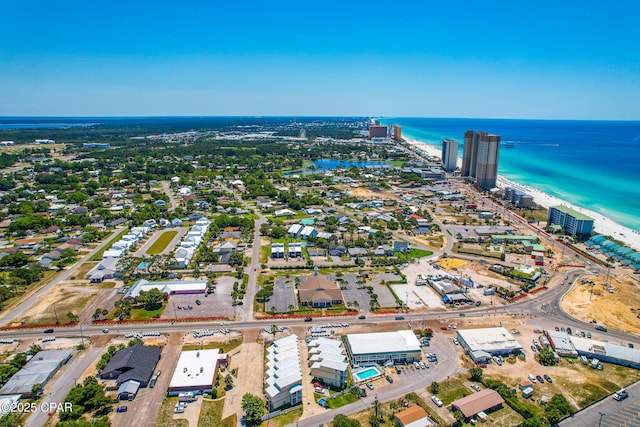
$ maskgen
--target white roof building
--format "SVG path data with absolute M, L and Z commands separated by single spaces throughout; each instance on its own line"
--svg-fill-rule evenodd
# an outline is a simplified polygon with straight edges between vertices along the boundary
M 227 362 L 227 354 L 221 354 L 219 349 L 210 349 L 208 350 L 198 350 L 182 351 L 169 385 L 168 392 L 169 395 L 176 395 L 182 392 L 186 392 L 203 393 L 210 392 L 217 376 L 219 361 Z
M 302 398 L 302 376 L 300 362 L 298 340 L 294 334 L 274 341 L 272 346 L 267 349 L 267 360 L 266 364 L 267 368 L 266 387 L 265 392 L 269 409 L 274 410 L 288 404 L 293 406 L 301 402 Z
M 346 349 L 351 359 L 353 365 L 370 362 L 380 363 L 384 363 L 390 360 L 401 362 L 414 361 L 420 360 L 421 356 L 421 351 L 420 342 L 412 331 L 408 330 L 398 330 L 400 331 L 389 332 L 356 334 L 349 334 L 346 336 L 347 347 Z
M 508 354 L 523 348 L 514 337 L 503 327 L 497 327 L 495 328 L 484 328 L 460 330 L 457 331 L 457 337 L 461 345 L 465 350 L 467 354 L 479 351 L 484 351 L 492 355 L 501 354 Z
M 199 280 L 181 281 L 177 280 L 173 281 L 166 281 L 150 282 L 144 279 L 141 279 L 134 283 L 134 284 L 125 295 L 124 299 L 132 299 L 140 295 L 140 291 L 148 291 L 155 288 L 170 295 L 177 294 L 196 294 L 205 293 L 208 285 L 208 280 Z

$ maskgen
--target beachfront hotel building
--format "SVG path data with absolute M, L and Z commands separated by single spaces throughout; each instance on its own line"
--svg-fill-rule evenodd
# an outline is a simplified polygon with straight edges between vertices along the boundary
M 483 189 L 487 190 L 496 187 L 500 144 L 500 136 L 478 131 L 468 130 L 464 136 L 464 144 L 462 161 L 461 176 L 466 177 L 473 178 L 476 184 Z
M 375 138 L 387 138 L 388 134 L 388 131 L 387 126 L 381 125 L 370 125 L 369 128 L 368 138 L 370 139 Z
M 593 230 L 594 219 L 573 209 L 560 205 L 558 206 L 549 207 L 548 220 L 548 225 L 559 225 L 564 229 L 566 234 L 574 236 L 577 235 L 591 235 Z
M 443 169 L 448 172 L 454 172 L 457 166 L 458 148 L 458 141 L 454 139 L 443 139 L 442 144 L 442 154 L 441 156 Z

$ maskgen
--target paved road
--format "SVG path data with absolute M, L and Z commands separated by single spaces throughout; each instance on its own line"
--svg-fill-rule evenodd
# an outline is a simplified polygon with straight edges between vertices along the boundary
M 63 402 L 69 392 L 76 384 L 76 382 L 88 368 L 95 359 L 105 351 L 106 346 L 92 347 L 78 357 L 74 355 L 66 367 L 62 367 L 64 371 L 46 386 L 45 395 L 41 400 L 39 404 L 39 409 L 41 404 L 48 405 L 55 403 L 59 404 Z M 39 410 L 31 414 L 27 419 L 25 425 L 27 427 L 41 427 L 45 425 L 49 419 L 49 413 Z
M 161 184 L 162 188 L 165 193 L 169 198 L 169 203 L 168 212 L 173 212 L 178 205 L 178 204 L 171 190 L 170 185 L 168 181 L 162 181 Z
M 258 218 L 255 222 L 255 226 L 252 249 L 251 262 L 249 266 L 245 268 L 245 273 L 248 273 L 249 277 L 243 304 L 238 314 L 239 314 L 241 320 L 246 321 L 253 319 L 253 312 L 255 295 L 257 291 L 257 278 L 260 268 L 260 260 L 259 260 L 261 249 L 260 241 L 261 243 L 260 229 L 261 225 L 267 222 L 267 218 L 257 212 Z M 245 204 L 247 209 L 252 209 L 247 205 Z
M 94 254 L 99 251 L 110 242 L 113 237 L 118 235 L 126 227 L 120 227 L 115 229 L 113 233 L 103 242 L 70 267 L 60 273 L 46 285 L 23 301 L 16 307 L 2 314 L 0 320 L 0 324 L 5 325 L 10 323 L 20 318 L 20 315 L 30 306 L 40 300 L 40 298 L 52 288 L 62 281 L 67 279 L 72 276 L 77 268 L 88 260 Z
M 610 396 L 593 405 L 588 407 L 559 423 L 559 427 L 585 427 L 600 426 L 607 427 L 640 426 L 640 381 L 628 387 L 629 398 L 619 402 L 615 400 Z

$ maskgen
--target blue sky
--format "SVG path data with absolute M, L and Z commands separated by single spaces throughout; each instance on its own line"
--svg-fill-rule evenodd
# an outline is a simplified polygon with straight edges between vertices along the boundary
M 455 1 L 358 2 L 354 1 L 162 1 L 60 1 L 0 0 L 0 115 L 98 116 L 103 115 L 348 115 L 379 116 L 584 119 L 640 119 L 640 27 L 636 23 L 640 10 L 639 1 Z

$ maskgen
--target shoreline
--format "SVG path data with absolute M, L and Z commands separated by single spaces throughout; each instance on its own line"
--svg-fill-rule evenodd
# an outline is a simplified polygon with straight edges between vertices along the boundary
M 563 205 L 589 216 L 594 219 L 594 231 L 604 236 L 609 236 L 615 239 L 623 242 L 629 247 L 640 252 L 640 234 L 634 230 L 617 223 L 609 218 L 599 213 L 572 204 L 566 201 L 554 196 L 526 185 L 512 181 L 501 175 L 498 175 L 497 184 L 498 188 L 513 187 L 529 194 L 534 197 L 534 202 L 543 207 L 548 208 L 552 206 Z M 420 149 L 430 156 L 441 158 L 441 152 L 431 144 L 412 138 L 403 137 L 405 142 L 415 147 Z M 457 161 L 458 166 L 461 166 L 461 160 L 459 157 Z

